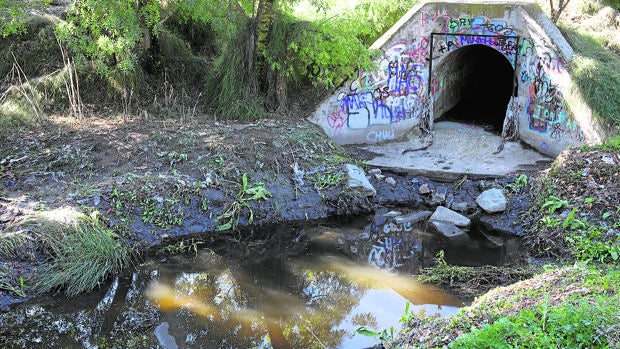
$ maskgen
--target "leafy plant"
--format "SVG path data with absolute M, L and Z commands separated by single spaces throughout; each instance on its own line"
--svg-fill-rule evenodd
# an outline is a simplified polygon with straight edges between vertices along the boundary
M 524 187 L 528 185 L 528 178 L 526 175 L 522 174 L 517 177 L 516 177 L 514 182 L 507 185 L 507 186 L 512 192 L 517 193 Z
M 571 253 L 578 259 L 586 262 L 595 261 L 602 263 L 609 262 L 617 262 L 620 258 L 620 242 L 618 237 L 610 240 L 605 238 L 603 233 L 600 227 L 590 227 L 570 235 L 565 240 L 571 244 Z
M 218 226 L 217 230 L 220 231 L 233 229 L 237 228 L 241 214 L 241 212 L 245 207 L 249 212 L 249 217 L 247 221 L 247 225 L 253 224 L 254 213 L 249 202 L 260 200 L 268 200 L 272 195 L 265 187 L 263 182 L 258 182 L 252 187 L 248 186 L 247 174 L 242 174 L 241 188 L 238 192 L 234 202 L 220 215 L 216 219 L 217 222 L 225 221 L 225 223 Z
M 344 177 L 342 174 L 328 171 L 324 173 L 320 172 L 314 175 L 314 185 L 317 190 L 322 190 L 327 188 L 338 184 L 343 181 Z
M 168 245 L 161 250 L 166 254 L 179 254 L 189 252 L 193 252 L 197 256 L 199 246 L 205 244 L 203 241 L 198 241 L 193 238 L 186 240 L 181 240 L 174 244 Z
M 540 210 L 547 210 L 549 214 L 553 214 L 556 210 L 567 206 L 568 202 L 559 198 L 555 196 L 549 196 L 541 206 Z
M 491 323 L 478 328 L 473 327 L 470 332 L 459 337 L 450 344 L 449 348 L 584 348 L 608 348 L 610 343 L 600 334 L 599 329 L 609 328 L 617 319 L 618 297 L 597 296 L 592 302 L 586 299 L 574 300 L 555 306 L 550 306 L 545 301 L 535 309 L 522 309 L 518 314 L 502 317 Z
M 415 314 L 411 311 L 410 310 L 410 302 L 407 301 L 405 306 L 405 310 L 403 315 L 400 316 L 399 322 L 404 324 L 408 323 L 414 318 Z
M 540 219 L 540 222 L 549 228 L 557 228 L 561 222 L 560 219 L 547 215 Z
M 389 331 L 388 333 L 388 329 L 382 329 L 382 330 L 378 332 L 370 329 L 364 326 L 360 326 L 354 331 L 358 334 L 368 337 L 372 337 L 380 341 L 385 341 L 393 339 L 395 330 L 393 326 L 390 327 Z
M 564 221 L 562 225 L 563 228 L 566 229 L 568 228 L 572 230 L 579 229 L 583 229 L 587 228 L 588 224 L 586 220 L 582 220 L 574 218 L 575 213 L 577 212 L 577 208 L 575 208 L 571 210 L 571 211 L 567 216 Z

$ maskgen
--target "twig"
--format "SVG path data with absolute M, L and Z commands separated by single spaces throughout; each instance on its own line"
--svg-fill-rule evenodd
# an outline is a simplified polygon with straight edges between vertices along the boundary
M 306 330 L 310 333 L 322 348 L 327 349 L 327 348 L 315 334 L 311 328 L 312 327 L 306 326 L 305 325 Z

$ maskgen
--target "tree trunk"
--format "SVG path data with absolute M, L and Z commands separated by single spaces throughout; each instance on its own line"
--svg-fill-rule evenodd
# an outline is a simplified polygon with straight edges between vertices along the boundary
M 275 0 L 260 0 L 258 4 L 255 27 L 252 33 L 252 40 L 255 45 L 249 46 L 255 50 L 254 55 L 255 59 L 256 73 L 259 79 L 259 87 L 266 98 L 265 108 L 270 111 L 286 112 L 287 107 L 286 84 L 286 79 L 276 70 L 267 63 L 267 49 L 274 21 L 275 9 Z M 248 65 L 252 67 L 253 63 Z
M 557 9 L 554 6 L 554 1 L 556 0 L 549 0 L 551 16 L 552 21 L 555 23 L 557 22 L 561 14 L 568 4 L 570 0 L 558 0 Z

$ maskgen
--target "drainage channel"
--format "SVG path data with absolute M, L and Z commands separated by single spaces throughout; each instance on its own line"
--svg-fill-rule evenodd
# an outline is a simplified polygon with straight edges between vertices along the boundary
M 409 302 L 411 311 L 443 317 L 452 315 L 469 301 L 432 286 L 423 284 L 410 275 L 420 268 L 432 264 L 437 252 L 442 250 L 448 263 L 464 265 L 509 264 L 518 258 L 518 245 L 510 239 L 489 239 L 473 232 L 450 237 L 428 231 L 428 224 L 423 214 L 401 210 L 380 209 L 372 216 L 351 217 L 337 222 L 327 221 L 308 225 L 271 227 L 248 236 L 238 235 L 210 243 L 209 248 L 196 249 L 189 254 L 155 258 L 142 264 L 128 278 L 118 278 L 97 292 L 70 299 L 58 296 L 43 297 L 13 307 L 11 311 L 0 315 L 5 345 L 12 347 L 28 347 L 43 344 L 48 347 L 225 348 L 366 348 L 377 344 L 377 339 L 358 334 L 355 330 L 361 327 L 378 331 L 393 327 L 398 331 L 400 318 Z

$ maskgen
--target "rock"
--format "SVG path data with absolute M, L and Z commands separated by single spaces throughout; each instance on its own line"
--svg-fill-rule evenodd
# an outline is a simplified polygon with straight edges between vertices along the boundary
M 468 227 L 472 221 L 470 219 L 462 215 L 447 208 L 442 206 L 438 206 L 433 214 L 428 221 L 433 222 L 440 222 L 454 225 L 460 227 Z
M 1 215 L 0 216 L 0 223 L 4 223 L 12 221 L 14 218 L 14 217 L 10 212 L 6 212 Z
M 361 194 L 367 196 L 372 196 L 376 195 L 376 191 L 374 187 L 370 183 L 368 179 L 367 179 L 363 170 L 357 166 L 352 164 L 346 164 L 347 173 L 348 177 L 348 184 L 349 188 L 356 190 Z
M 481 208 L 488 213 L 502 212 L 506 209 L 507 201 L 504 195 L 502 190 L 494 188 L 485 191 L 476 198 L 476 201 Z
M 377 175 L 381 175 L 382 171 L 380 169 L 374 168 L 376 169 L 372 169 L 368 171 L 368 175 L 376 176 Z
M 405 215 L 398 216 L 394 218 L 394 222 L 397 224 L 414 223 L 416 223 L 425 219 L 426 219 L 432 215 L 432 211 L 418 211 L 420 212 L 416 212 Z
M 435 230 L 443 235 L 448 238 L 452 238 L 462 236 L 467 234 L 465 232 L 454 225 L 436 221 L 433 222 L 431 222 L 431 225 Z
M 379 181 L 382 181 L 385 177 L 384 175 L 378 174 L 374 174 L 374 178 Z
M 447 188 L 441 187 L 435 190 L 432 194 L 431 199 L 431 204 L 435 205 L 439 205 L 443 203 L 446 199 L 447 192 Z
M 452 210 L 460 212 L 464 212 L 468 210 L 469 206 L 467 202 L 454 202 L 453 204 L 452 202 L 451 208 Z
M 602 156 L 601 160 L 606 163 L 610 165 L 615 166 L 616 164 L 614 160 L 611 156 L 605 155 L 603 156 Z
M 389 177 L 385 179 L 386 183 L 387 183 L 392 186 L 395 186 L 396 184 L 396 182 L 394 178 L 390 177 Z
M 419 190 L 418 190 L 420 194 L 425 195 L 430 193 L 431 192 L 429 187 L 428 184 L 422 184 L 421 186 L 420 184 Z

